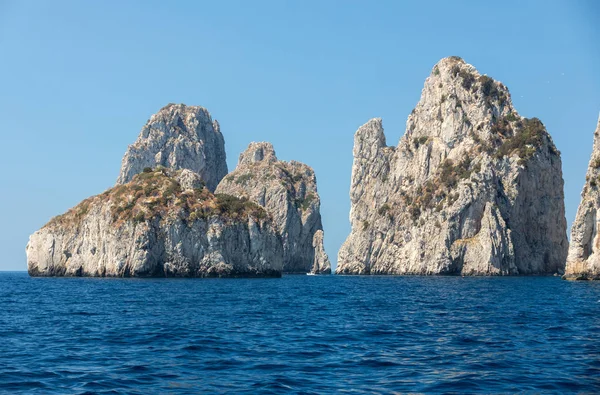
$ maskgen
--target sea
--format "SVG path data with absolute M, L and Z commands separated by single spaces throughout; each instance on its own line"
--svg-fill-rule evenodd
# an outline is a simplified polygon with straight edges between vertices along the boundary
M 600 282 L 567 282 L 555 277 L 463 277 L 329 276 L 288 275 L 278 279 L 116 279 L 94 278 L 30 278 L 25 272 L 1 272 L 0 281 L 0 393 L 21 394 L 276 394 L 499 393 L 600 393 Z

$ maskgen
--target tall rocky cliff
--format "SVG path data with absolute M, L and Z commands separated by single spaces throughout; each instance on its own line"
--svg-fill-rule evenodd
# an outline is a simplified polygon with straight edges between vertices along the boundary
M 339 252 L 337 274 L 434 274 L 503 275 L 554 273 L 563 271 L 567 252 L 566 222 L 564 212 L 563 185 L 560 155 L 540 120 L 522 118 L 513 107 L 509 92 L 503 84 L 484 75 L 458 57 L 449 57 L 438 62 L 425 82 L 420 101 L 408 118 L 406 132 L 396 147 L 387 146 L 381 119 L 372 119 L 357 130 L 354 140 L 350 217 L 352 230 Z
M 246 151 L 241 154 L 236 169 L 225 177 L 217 187 L 216 193 L 224 193 L 248 199 L 264 207 L 272 217 L 283 240 L 284 262 L 284 272 L 297 272 L 330 273 L 330 263 L 323 247 L 323 236 L 320 209 L 320 200 L 317 190 L 316 179 L 313 169 L 306 165 L 295 161 L 288 162 L 278 161 L 271 143 L 250 143 Z
M 172 171 L 161 168 L 151 171 L 147 170 L 133 177 L 132 181 L 85 200 L 66 213 L 53 219 L 40 230 L 31 235 L 27 248 L 28 272 L 33 276 L 102 276 L 113 277 L 146 276 L 193 277 L 280 276 L 283 264 L 283 253 L 281 239 L 264 209 L 256 204 L 225 195 L 214 195 L 204 187 L 198 175 L 188 170 Z
M 160 166 L 172 169 L 188 169 L 200 175 L 210 190 L 214 191 L 218 183 L 227 173 L 227 168 L 223 137 L 217 121 L 213 121 L 208 111 L 204 107 L 169 104 L 151 117 L 143 128 L 136 142 L 130 146 L 123 158 L 120 174 L 116 183 L 122 184 L 131 181 L 134 175 L 141 173 L 146 168 L 153 168 Z
M 579 280 L 600 280 L 600 236 L 598 232 L 598 228 L 600 217 L 600 137 L 600 117 L 594 135 L 593 149 L 586 176 L 586 182 L 582 192 L 581 199 L 576 218 L 571 229 L 571 237 L 565 274 L 564 278 Z

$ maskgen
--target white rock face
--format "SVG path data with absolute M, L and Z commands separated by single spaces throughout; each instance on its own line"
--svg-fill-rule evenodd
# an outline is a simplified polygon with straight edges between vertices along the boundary
M 217 121 L 213 121 L 208 111 L 204 107 L 169 104 L 151 117 L 143 128 L 136 142 L 129 147 L 123 158 L 120 174 L 117 183 L 121 184 L 129 182 L 135 175 L 140 173 L 147 167 L 154 168 L 160 165 L 170 169 L 188 169 L 200 175 L 210 190 L 214 191 L 219 182 L 227 173 L 226 157 L 224 147 L 224 140 Z
M 318 274 L 331 274 L 331 265 L 328 256 L 325 251 L 323 242 L 324 235 L 323 230 L 317 230 L 314 235 L 313 238 L 314 257 L 313 266 L 309 273 Z
M 574 280 L 600 280 L 600 237 L 598 233 L 598 228 L 600 217 L 600 193 L 599 189 L 600 183 L 600 117 L 594 135 L 593 149 L 586 176 L 586 183 L 582 192 L 582 196 L 575 221 L 572 226 L 570 244 L 565 274 L 564 278 Z
M 507 87 L 480 73 L 457 56 L 440 60 L 425 82 L 420 101 L 408 119 L 406 132 L 396 147 L 387 147 L 381 119 L 373 119 L 358 129 L 355 135 L 351 190 L 351 233 L 339 251 L 337 274 L 434 274 L 501 275 L 563 273 L 567 252 L 566 221 L 564 211 L 563 184 L 560 155 L 539 119 L 523 119 L 513 107 Z
M 240 156 L 236 169 L 225 177 L 217 187 L 216 192 L 246 198 L 264 207 L 271 216 L 283 240 L 284 262 L 284 272 L 293 273 L 303 273 L 312 272 L 325 274 L 331 271 L 328 257 L 323 248 L 323 237 L 320 210 L 320 200 L 317 190 L 316 178 L 313 169 L 306 165 L 295 161 L 288 162 L 278 161 L 272 144 L 263 142 L 253 143 Z
M 251 203 L 228 197 L 219 200 L 205 188 L 200 190 L 194 180 L 194 173 L 187 171 L 169 172 L 164 169 L 137 175 L 131 182 L 111 189 L 100 195 L 87 199 L 65 214 L 55 218 L 40 230 L 31 235 L 26 249 L 29 275 L 34 276 L 58 276 L 165 277 L 251 277 L 280 276 L 283 268 L 283 252 L 281 238 L 263 208 Z
M 175 177 L 177 182 L 181 185 L 181 189 L 186 190 L 202 189 L 204 186 L 204 182 L 198 174 L 191 171 L 187 169 L 184 169 L 180 171 L 174 172 L 173 176 Z

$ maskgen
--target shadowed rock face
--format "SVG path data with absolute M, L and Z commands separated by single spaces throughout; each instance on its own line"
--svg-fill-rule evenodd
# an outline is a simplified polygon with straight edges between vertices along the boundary
M 586 183 L 582 192 L 581 199 L 576 218 L 572 226 L 570 244 L 565 274 L 564 278 L 576 280 L 600 280 L 600 237 L 598 233 L 600 201 L 600 117 L 594 135 L 593 149 L 586 176 Z
M 280 237 L 264 209 L 256 204 L 225 195 L 215 196 L 203 186 L 199 176 L 188 170 L 175 171 L 160 169 L 139 173 L 128 183 L 114 187 L 102 194 L 87 199 L 66 213 L 53 219 L 40 230 L 31 235 L 26 249 L 29 274 L 33 276 L 52 276 L 165 277 L 253 277 L 280 276 L 283 266 L 283 251 Z
M 458 57 L 449 57 L 438 62 L 425 82 L 420 101 L 408 118 L 406 132 L 396 147 L 387 147 L 381 119 L 372 119 L 357 130 L 354 139 L 353 162 L 351 186 L 351 233 L 339 251 L 337 274 L 434 274 L 501 275 L 563 273 L 568 248 L 560 155 L 540 120 L 522 118 L 513 107 L 508 90 L 504 85 L 484 75 Z
M 248 199 L 264 207 L 273 219 L 283 242 L 284 259 L 283 272 L 309 273 L 330 273 L 330 263 L 323 247 L 323 236 L 320 212 L 320 202 L 314 172 L 309 166 L 295 161 L 288 162 L 278 161 L 271 143 L 253 143 L 240 155 L 237 168 L 225 177 L 217 187 L 216 194 L 223 193 Z
M 129 147 L 123 158 L 120 174 L 117 183 L 121 184 L 131 181 L 134 175 L 141 173 L 146 168 L 154 168 L 160 165 L 170 169 L 188 169 L 200 175 L 210 190 L 214 191 L 218 183 L 227 173 L 226 157 L 224 147 L 224 140 L 217 121 L 213 121 L 208 111 L 204 107 L 169 104 L 151 117 L 143 128 L 136 142 Z

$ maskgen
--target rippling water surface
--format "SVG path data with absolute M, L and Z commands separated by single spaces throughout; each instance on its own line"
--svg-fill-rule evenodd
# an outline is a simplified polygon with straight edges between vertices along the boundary
M 0 273 L 0 392 L 58 394 L 83 393 L 139 394 L 158 393 L 292 393 L 315 394 L 337 392 L 372 393 L 407 392 L 483 393 L 600 392 L 600 283 L 571 283 L 550 277 L 500 278 L 285 276 L 281 279 L 139 279 L 29 278 L 26 273 Z

